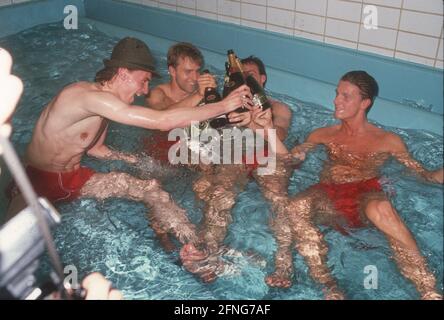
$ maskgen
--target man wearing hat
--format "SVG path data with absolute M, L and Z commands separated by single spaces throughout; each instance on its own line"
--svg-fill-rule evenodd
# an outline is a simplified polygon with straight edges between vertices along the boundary
M 222 101 L 203 108 L 186 107 L 175 110 L 159 111 L 132 105 L 135 95 L 146 95 L 149 90 L 149 83 L 153 76 L 159 76 L 154 67 L 154 60 L 147 45 L 138 39 L 128 37 L 119 41 L 112 51 L 111 59 L 104 60 L 105 67 L 96 74 L 95 82 L 79 82 L 66 86 L 58 94 L 43 110 L 36 124 L 31 141 L 26 151 L 25 158 L 26 171 L 37 193 L 53 202 L 72 200 L 78 197 L 92 197 L 103 199 L 110 197 L 122 197 L 144 202 L 155 210 L 168 207 L 170 216 L 175 214 L 185 219 L 184 211 L 176 206 L 155 180 L 141 180 L 124 173 L 113 172 L 104 174 L 79 165 L 84 154 L 103 159 L 118 159 L 130 162 L 137 162 L 135 157 L 104 146 L 108 120 L 149 129 L 168 130 L 189 125 L 191 121 L 202 121 L 232 111 L 250 99 L 249 89 L 244 85 Z M 9 211 L 17 212 L 24 207 L 22 198 L 13 187 L 13 198 Z M 192 229 L 188 222 L 181 225 L 182 231 L 179 240 L 185 241 L 187 237 L 192 237 Z

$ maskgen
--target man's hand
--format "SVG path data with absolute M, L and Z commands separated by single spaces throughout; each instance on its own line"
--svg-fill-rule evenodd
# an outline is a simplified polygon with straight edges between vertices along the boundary
M 266 129 L 270 129 L 274 128 L 273 122 L 271 109 L 269 109 L 262 111 L 258 110 L 256 110 L 252 111 L 253 115 L 252 114 L 252 119 L 254 123 L 255 124 L 266 130 Z
M 443 184 L 444 176 L 444 170 L 442 167 L 441 169 L 430 172 L 429 178 L 430 176 L 430 181 L 441 184 Z
M 228 114 L 228 118 L 230 123 L 234 123 L 238 126 L 247 126 L 250 124 L 251 120 L 251 112 L 242 112 L 240 113 L 236 112 L 232 112 Z
M 251 91 L 247 85 L 243 85 L 233 91 L 223 100 L 222 101 L 225 105 L 226 111 L 224 112 L 228 113 L 238 108 L 239 107 L 243 106 L 248 109 L 251 110 L 251 106 L 253 105 L 251 98 L 252 99 Z
M 121 292 L 117 289 L 113 289 L 110 281 L 108 281 L 102 274 L 95 272 L 88 275 L 82 282 L 82 286 L 86 291 L 86 295 L 85 300 L 122 300 L 123 296 Z
M 198 86 L 198 90 L 199 94 L 203 97 L 205 92 L 205 88 L 209 87 L 214 88 L 218 87 L 214 76 L 208 73 L 203 73 L 205 74 L 200 75 L 198 79 L 197 78 Z
M 23 89 L 23 83 L 17 76 L 11 75 L 12 59 L 11 55 L 4 49 L 0 48 L 0 95 L 1 99 L 0 118 L 0 124 L 2 124 L 9 119 L 22 93 Z

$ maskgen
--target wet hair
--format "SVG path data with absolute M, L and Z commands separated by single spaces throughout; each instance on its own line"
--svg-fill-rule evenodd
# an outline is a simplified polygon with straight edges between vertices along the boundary
M 371 106 L 373 103 L 375 98 L 378 94 L 379 89 L 376 80 L 370 75 L 364 71 L 350 71 L 345 74 L 341 77 L 340 81 L 345 81 L 350 83 L 358 87 L 360 91 L 361 99 L 371 99 Z
M 259 74 L 267 76 L 264 63 L 263 64 L 262 60 L 255 56 L 251 55 L 250 56 L 241 60 L 241 63 L 244 64 L 253 64 L 257 66 L 259 71 Z M 267 79 L 266 79 L 263 85 L 264 89 L 265 87 L 265 86 Z
M 168 67 L 171 66 L 175 68 L 178 64 L 179 58 L 184 58 L 188 57 L 193 61 L 201 66 L 204 64 L 204 59 L 202 54 L 199 49 L 190 43 L 184 42 L 180 42 L 170 47 L 167 54 L 167 63 Z
M 105 67 L 97 72 L 94 81 L 103 85 L 104 83 L 109 81 L 117 74 L 119 67 Z M 133 71 L 136 69 L 129 68 L 125 68 L 128 69 L 129 71 Z
M 95 78 L 95 82 L 97 82 L 103 85 L 105 82 L 109 81 L 117 74 L 118 68 L 119 67 L 105 67 L 97 72 Z

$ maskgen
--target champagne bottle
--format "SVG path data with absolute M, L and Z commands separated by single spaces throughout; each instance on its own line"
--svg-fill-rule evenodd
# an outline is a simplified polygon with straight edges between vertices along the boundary
M 218 102 L 222 100 L 222 99 L 216 87 L 206 87 L 204 93 L 203 104 L 208 104 Z M 217 129 L 223 127 L 228 124 L 228 120 L 225 114 L 224 114 L 220 116 L 209 120 L 209 124 L 212 128 Z M 208 73 L 210 72 L 206 69 L 202 72 L 204 73 Z
M 221 101 L 222 99 L 219 93 L 216 88 L 208 87 L 206 88 L 205 89 L 205 93 L 204 98 L 205 104 L 213 103 Z M 209 120 L 210 127 L 217 129 L 226 126 L 229 122 L 227 116 L 224 114 Z
M 265 94 L 265 93 L 264 89 L 263 89 L 252 75 L 248 75 L 245 80 L 250 89 L 253 96 L 253 104 L 262 108 L 262 110 L 267 110 L 265 109 L 271 108 L 271 105 Z
M 228 50 L 227 53 L 228 64 L 226 64 L 226 74 L 223 92 L 223 96 L 224 98 L 230 94 L 233 91 L 245 83 L 245 81 L 240 61 L 236 56 L 233 50 Z M 250 111 L 246 108 L 242 106 L 235 110 L 235 112 L 245 112 Z

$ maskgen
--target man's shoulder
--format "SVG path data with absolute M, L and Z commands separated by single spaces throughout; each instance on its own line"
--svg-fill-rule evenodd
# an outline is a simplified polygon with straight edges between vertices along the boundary
M 97 83 L 82 81 L 80 82 L 76 82 L 68 85 L 63 88 L 59 95 L 77 95 L 80 100 L 84 95 L 91 94 L 99 92 L 98 88 Z
M 376 141 L 380 147 L 386 152 L 393 152 L 404 151 L 406 147 L 404 142 L 402 138 L 397 134 L 393 132 L 372 125 L 371 138 L 372 141 Z
M 380 141 L 384 141 L 397 143 L 402 141 L 401 137 L 395 133 L 373 125 L 371 125 L 371 132 L 375 139 L 379 140 Z
M 322 143 L 326 142 L 326 140 L 332 137 L 339 129 L 339 125 L 333 125 L 331 126 L 323 127 L 315 129 L 310 133 L 308 139 L 306 139 L 310 142 L 317 143 Z
M 269 101 L 270 101 L 273 113 L 291 113 L 291 111 L 290 107 L 286 104 L 280 101 L 272 99 L 269 99 Z
M 151 94 L 161 95 L 166 96 L 168 96 L 171 90 L 171 87 L 170 83 L 164 83 L 158 85 L 151 90 Z

